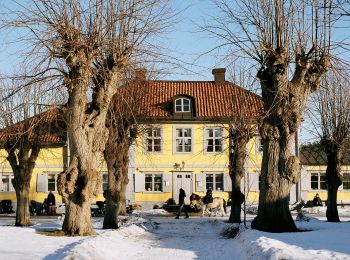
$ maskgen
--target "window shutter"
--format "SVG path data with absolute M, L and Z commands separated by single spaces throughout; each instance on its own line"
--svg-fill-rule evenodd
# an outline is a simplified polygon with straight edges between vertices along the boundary
M 48 182 L 47 173 L 40 173 L 42 174 L 37 174 L 37 192 L 47 192 L 48 190 Z
M 232 191 L 232 181 L 230 175 L 227 173 L 223 173 L 224 185 L 224 191 Z
M 301 185 L 301 190 L 304 191 L 310 191 L 311 189 L 311 173 L 303 169 L 301 169 L 301 179 L 300 177 Z
M 135 192 L 144 192 L 145 190 L 145 174 L 141 173 L 135 173 Z
M 206 174 L 204 173 L 198 173 L 200 174 L 195 174 L 196 184 L 196 192 L 205 192 L 206 190 Z
M 251 191 L 259 191 L 259 173 L 249 173 L 249 183 L 248 190 Z
M 171 192 L 171 184 L 172 174 L 164 174 L 162 175 L 163 179 L 163 192 Z

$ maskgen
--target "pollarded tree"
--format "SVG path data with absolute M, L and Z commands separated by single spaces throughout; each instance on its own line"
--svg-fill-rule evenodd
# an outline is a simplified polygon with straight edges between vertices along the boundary
M 229 172 L 232 184 L 231 203 L 231 211 L 229 219 L 229 223 L 241 223 L 241 206 L 245 199 L 245 195 L 242 193 L 241 186 L 241 181 L 245 174 L 245 166 L 248 156 L 247 146 L 249 141 L 253 138 L 256 131 L 259 115 L 253 118 L 249 116 L 250 105 L 250 101 L 247 97 L 242 99 L 243 95 L 239 95 L 234 98 L 238 99 L 239 109 L 231 108 L 236 110 L 235 116 L 232 116 L 228 118 L 229 148 Z M 253 80 L 242 68 L 239 72 L 239 80 L 238 82 L 239 86 L 249 89 L 253 86 Z M 262 105 L 260 111 L 262 114 Z
M 104 152 L 104 156 L 108 170 L 108 187 L 105 193 L 106 197 L 106 205 L 103 226 L 104 229 L 113 229 L 118 228 L 118 215 L 126 215 L 126 189 L 129 181 L 128 176 L 129 154 L 130 148 L 134 142 L 137 136 L 138 130 L 137 118 L 141 115 L 140 110 L 140 103 L 143 97 L 143 88 L 139 85 L 143 85 L 145 79 L 139 79 L 137 78 L 121 87 L 114 96 L 110 107 L 107 119 L 107 124 L 109 128 L 109 135 Z M 142 68 L 135 73 L 147 73 Z
M 331 1 L 324 1 L 320 4 L 316 1 L 277 0 L 271 1 L 249 0 L 232 1 L 218 0 L 216 4 L 223 14 L 215 19 L 214 24 L 207 25 L 206 30 L 218 37 L 222 42 L 222 46 L 229 46 L 232 51 L 230 55 L 244 55 L 256 61 L 258 68 L 257 76 L 260 82 L 262 96 L 264 103 L 265 114 L 259 125 L 259 130 L 264 146 L 261 173 L 261 190 L 259 196 L 259 203 L 258 214 L 252 223 L 252 227 L 263 231 L 278 232 L 296 231 L 297 229 L 289 210 L 289 195 L 291 186 L 299 180 L 300 172 L 299 158 L 293 155 L 293 142 L 295 134 L 301 122 L 302 116 L 309 94 L 319 89 L 320 77 L 327 71 L 329 60 L 331 19 L 332 5 Z
M 338 189 L 342 182 L 341 168 L 345 146 L 347 141 L 349 140 L 350 128 L 350 82 L 348 77 L 336 71 L 332 71 L 325 76 L 322 80 L 320 89 L 313 97 L 311 106 L 308 112 L 317 134 L 321 141 L 321 145 L 326 153 L 327 159 L 326 179 L 328 196 L 327 197 L 327 207 L 326 216 L 328 221 L 333 222 L 340 222 L 337 207 L 337 195 Z
M 100 175 L 97 168 L 108 138 L 108 130 L 105 125 L 110 102 L 118 86 L 122 85 L 124 71 L 130 64 L 131 60 L 141 59 L 146 56 L 150 57 L 154 53 L 156 41 L 152 38 L 168 25 L 170 15 L 166 0 L 117 0 L 30 0 L 25 3 L 18 1 L 16 7 L 7 18 L 6 26 L 21 28 L 20 33 L 26 30 L 29 34 L 23 37 L 34 45 L 31 62 L 35 62 L 36 66 L 32 76 L 41 79 L 58 80 L 68 93 L 67 111 L 65 115 L 67 124 L 67 129 L 71 159 L 68 169 L 60 175 L 58 181 L 58 189 L 66 205 L 66 213 L 62 229 L 68 235 L 89 235 L 94 233 L 91 221 L 90 199 L 100 191 Z
M 0 147 L 4 149 L 7 153 L 7 160 L 10 165 L 14 175 L 13 184 L 16 194 L 17 204 L 15 226 L 28 226 L 32 224 L 30 218 L 29 206 L 30 200 L 29 195 L 31 178 L 36 161 L 42 148 L 48 145 L 53 138 L 58 141 L 65 142 L 65 124 L 62 117 L 62 112 L 60 108 L 52 108 L 42 107 L 44 99 L 47 105 L 50 97 L 42 93 L 47 93 L 47 89 L 39 87 L 34 88 L 31 86 L 22 87 L 21 82 L 16 82 L 9 80 L 4 80 L 1 93 L 2 100 L 0 110 L 0 120 L 1 124 L 0 137 Z

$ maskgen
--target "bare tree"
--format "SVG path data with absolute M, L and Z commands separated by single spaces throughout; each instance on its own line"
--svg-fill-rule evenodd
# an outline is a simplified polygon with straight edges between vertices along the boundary
M 289 195 L 291 186 L 299 180 L 300 172 L 299 159 L 293 153 L 293 143 L 295 134 L 301 122 L 302 114 L 309 94 L 319 89 L 319 79 L 327 70 L 329 60 L 332 2 L 327 0 L 320 3 L 316 1 L 296 1 L 277 0 L 271 1 L 249 0 L 230 1 L 219 0 L 215 3 L 221 11 L 222 15 L 216 18 L 214 22 L 206 26 L 206 30 L 220 39 L 222 43 L 219 47 L 225 48 L 231 55 L 248 57 L 255 61 L 258 67 L 257 76 L 260 82 L 262 96 L 266 113 L 258 125 L 264 148 L 261 173 L 261 190 L 259 196 L 259 203 L 258 214 L 252 223 L 252 227 L 264 231 L 276 232 L 297 231 L 296 227 L 289 210 Z
M 240 105 L 240 109 L 232 108 L 235 112 L 236 116 L 231 116 L 228 120 L 229 145 L 229 172 L 232 182 L 231 205 L 231 211 L 229 219 L 229 223 L 241 223 L 241 208 L 242 204 L 245 200 L 245 196 L 242 192 L 241 187 L 241 181 L 245 174 L 245 165 L 248 158 L 247 144 L 254 136 L 256 132 L 256 126 L 259 115 L 255 117 L 249 116 L 250 104 L 250 100 L 244 96 L 237 96 L 235 97 Z M 236 80 L 240 87 L 244 87 L 246 89 L 251 89 L 254 84 L 253 78 L 241 67 L 238 74 L 239 79 L 237 81 L 237 73 L 234 80 L 235 82 Z M 262 106 L 260 111 L 262 114 Z
M 103 227 L 105 229 L 113 229 L 118 228 L 118 215 L 126 215 L 126 188 L 129 181 L 128 176 L 129 152 L 131 146 L 134 142 L 139 131 L 137 122 L 137 118 L 141 115 L 140 105 L 143 95 L 143 89 L 144 79 L 140 80 L 137 78 L 120 88 L 113 98 L 110 108 L 107 120 L 109 128 L 109 136 L 104 153 L 104 157 L 107 164 L 108 172 L 108 188 L 105 193 L 106 197 L 106 206 Z M 142 73 L 146 74 L 145 70 L 141 69 L 136 73 Z
M 309 109 L 308 113 L 321 141 L 320 143 L 326 153 L 327 159 L 326 179 L 328 196 L 327 199 L 327 210 L 326 212 L 327 220 L 331 222 L 340 222 L 337 207 L 337 196 L 338 188 L 342 183 L 341 168 L 346 141 L 348 140 L 350 132 L 350 83 L 349 78 L 336 71 L 333 71 L 328 73 L 322 80 L 320 90 L 313 96 L 311 108 Z
M 40 80 L 49 79 L 58 79 L 60 84 L 64 86 L 68 93 L 68 98 L 66 114 L 67 128 L 71 158 L 69 168 L 58 177 L 58 189 L 66 205 L 66 213 L 63 225 L 63 231 L 69 235 L 88 235 L 94 233 L 91 221 L 90 204 L 90 198 L 96 195 L 100 189 L 100 181 L 97 166 L 108 138 L 108 130 L 105 126 L 109 105 L 116 90 L 123 82 L 123 71 L 135 61 L 150 57 L 154 54 L 156 41 L 152 38 L 168 26 L 169 16 L 167 1 L 152 0 L 148 1 L 142 0 L 87 0 L 83 1 L 75 0 L 30 0 L 27 5 L 17 2 L 18 9 L 13 12 L 16 16 L 6 25 L 27 29 L 34 47 L 32 52 L 36 63 L 34 77 Z
M 49 98 L 40 87 L 33 88 L 30 86 L 22 87 L 23 82 L 19 82 L 10 80 L 2 80 L 2 86 L 1 97 L 8 97 L 1 102 L 0 113 L 0 117 L 2 129 L 0 131 L 0 145 L 7 153 L 7 159 L 12 169 L 14 175 L 13 184 L 16 193 L 17 203 L 15 226 L 27 226 L 31 225 L 29 209 L 29 198 L 30 182 L 35 164 L 41 150 L 44 146 L 49 144 L 52 139 L 59 142 L 65 143 L 64 123 L 62 119 L 60 108 L 51 108 L 47 110 L 40 101 L 44 100 L 48 102 Z

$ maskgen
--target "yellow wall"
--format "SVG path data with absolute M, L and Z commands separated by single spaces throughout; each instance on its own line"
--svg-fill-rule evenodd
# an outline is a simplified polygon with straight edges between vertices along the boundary
M 200 195 L 204 195 L 204 192 L 196 192 L 195 185 L 195 175 L 204 171 L 209 172 L 222 172 L 228 175 L 228 165 L 229 161 L 228 154 L 228 138 L 224 138 L 224 152 L 216 154 L 209 154 L 204 152 L 204 131 L 205 127 L 217 126 L 218 127 L 225 127 L 225 125 L 219 124 L 189 123 L 164 123 L 156 125 L 162 127 L 162 138 L 163 136 L 162 150 L 161 154 L 149 153 L 144 152 L 143 137 L 141 134 L 136 141 L 136 165 L 135 174 L 146 172 L 155 172 L 172 173 L 174 170 L 174 163 L 180 164 L 185 163 L 183 171 L 189 171 L 193 172 L 193 191 Z M 37 192 L 37 174 L 45 172 L 59 172 L 63 171 L 63 147 L 58 148 L 44 148 L 40 153 L 31 180 L 30 199 L 42 202 L 47 196 L 47 192 Z M 189 154 L 177 154 L 173 152 L 173 136 L 174 126 L 192 127 L 192 133 L 193 151 Z M 261 154 L 258 153 L 256 147 L 256 140 L 254 137 L 248 144 L 247 148 L 249 155 L 248 166 L 249 172 L 258 174 L 260 170 Z M 135 195 L 135 202 L 163 202 L 172 197 L 172 192 L 137 192 Z M 3 149 L 0 153 L 0 166 L 2 172 L 13 172 L 6 160 L 6 153 Z M 9 199 L 16 201 L 16 196 L 14 192 L 11 193 L 0 193 L 0 200 Z M 229 197 L 229 192 L 214 192 L 213 196 L 223 197 L 227 200 Z M 252 201 L 257 201 L 258 197 L 258 192 L 249 192 L 248 199 Z M 101 158 L 101 164 L 100 171 L 107 171 Z M 104 200 L 102 193 L 92 201 L 100 200 Z M 56 192 L 56 200 L 61 203 L 61 197 Z M 224 136 L 227 137 L 227 132 L 224 128 Z
M 303 181 L 311 181 L 311 173 L 321 173 L 325 174 L 327 166 L 325 165 L 306 165 L 308 166 L 303 166 L 304 171 L 308 173 L 308 176 L 304 179 L 301 180 Z M 341 185 L 338 190 L 337 197 L 338 204 L 339 203 L 344 202 L 349 203 L 350 201 L 350 190 L 343 190 Z M 312 200 L 316 194 L 319 194 L 321 200 L 326 201 L 327 199 L 327 190 L 311 190 L 311 189 L 307 191 L 307 194 L 306 199 L 308 200 Z M 341 167 L 341 171 L 346 172 L 350 172 L 350 166 L 346 165 L 345 165 Z
M 227 125 L 217 124 L 191 123 L 161 123 L 152 125 L 162 128 L 162 152 L 158 153 L 145 153 L 144 136 L 140 135 L 136 141 L 136 161 L 135 159 L 136 169 L 135 174 L 146 172 L 156 172 L 171 173 L 175 170 L 174 165 L 176 163 L 181 165 L 184 161 L 184 167 L 181 171 L 188 171 L 193 172 L 193 191 L 200 195 L 206 195 L 202 192 L 196 192 L 195 187 L 195 175 L 204 172 L 222 172 L 228 175 L 228 165 L 229 161 L 228 146 L 229 144 L 228 133 L 226 129 Z M 224 149 L 223 153 L 211 154 L 204 152 L 204 129 L 207 127 L 216 127 L 224 127 Z M 178 154 L 173 151 L 174 147 L 174 127 L 192 127 L 192 152 L 187 154 Z M 251 172 L 260 172 L 261 154 L 257 152 L 256 145 L 256 140 L 254 137 L 248 144 L 247 148 L 249 155 L 248 166 Z M 148 192 L 137 192 L 135 195 L 136 201 L 148 202 L 153 201 L 165 201 L 172 197 L 172 193 Z M 223 197 L 227 200 L 229 196 L 228 192 L 214 192 L 213 196 Z M 247 197 L 256 201 L 256 192 L 252 192 Z

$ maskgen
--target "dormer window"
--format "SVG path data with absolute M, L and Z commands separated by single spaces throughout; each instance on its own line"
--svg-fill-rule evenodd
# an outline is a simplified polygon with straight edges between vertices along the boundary
M 190 112 L 190 102 L 191 102 L 189 98 L 185 98 L 184 97 L 180 98 L 177 98 L 175 101 L 175 112 L 179 112 L 182 113 L 186 112 Z

